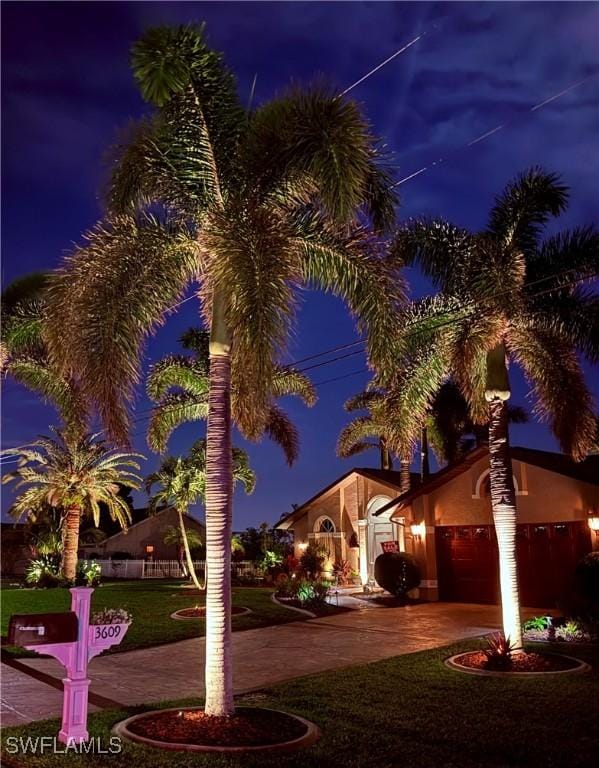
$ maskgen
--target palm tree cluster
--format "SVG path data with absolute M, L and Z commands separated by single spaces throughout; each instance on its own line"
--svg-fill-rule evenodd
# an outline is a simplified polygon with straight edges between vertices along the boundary
M 52 276 L 15 287 L 7 302 L 2 344 L 5 371 L 54 400 L 76 439 L 45 440 L 20 453 L 25 462 L 47 463 L 46 473 L 22 466 L 12 475 L 31 485 L 14 507 L 25 511 L 44 499 L 66 510 L 70 552 L 64 571 L 73 569 L 72 548 L 80 516 L 104 500 L 115 515 L 125 514 L 115 494 L 116 482 L 137 488 L 130 455 L 101 453 L 97 438 L 80 438 L 93 407 L 111 441 L 128 444 L 131 406 L 142 377 L 145 342 L 189 291 L 196 296 L 202 328 L 189 330 L 181 340 L 188 355 L 170 355 L 151 368 L 145 385 L 155 407 L 147 435 L 151 449 L 163 453 L 174 430 L 186 421 L 207 420 L 206 440 L 195 442 L 188 457 L 169 457 L 146 481 L 148 492 L 158 485 L 152 504 L 173 504 L 178 511 L 180 540 L 191 567 L 184 517 L 196 499 L 206 498 L 206 714 L 223 717 L 233 713 L 230 573 L 233 482 L 239 479 L 250 493 L 255 481 L 245 454 L 232 446 L 232 425 L 248 440 L 274 439 L 291 465 L 298 455 L 298 434 L 276 399 L 292 393 L 311 406 L 317 393 L 304 373 L 282 363 L 295 326 L 302 290 L 315 287 L 343 299 L 366 343 L 367 362 L 375 374 L 368 390 L 346 403 L 348 411 L 367 410 L 342 432 L 337 450 L 344 456 L 377 446 L 385 469 L 398 456 L 406 485 L 416 443 L 427 461 L 429 440 L 439 459 L 452 462 L 475 440 L 489 443 L 492 504 L 499 544 L 504 630 L 516 647 L 521 645 L 515 554 L 516 507 L 509 453 L 508 420 L 525 420 L 522 410 L 509 409 L 509 365 L 520 365 L 531 385 L 536 415 L 547 420 L 564 450 L 581 459 L 596 438 L 596 423 L 578 355 L 599 360 L 599 300 L 582 282 L 597 272 L 599 234 L 589 227 L 541 239 L 547 225 L 566 208 L 568 191 L 556 176 L 534 168 L 510 183 L 494 203 L 486 230 L 474 233 L 444 221 L 419 219 L 396 228 L 394 187 L 379 144 L 358 104 L 326 87 L 294 88 L 250 111 L 242 106 L 235 80 L 220 55 L 208 46 L 203 26 L 150 29 L 132 49 L 132 69 L 142 97 L 152 105 L 150 115 L 133 126 L 113 153 L 104 215 Z M 436 287 L 436 295 L 408 302 L 402 269 L 417 265 Z

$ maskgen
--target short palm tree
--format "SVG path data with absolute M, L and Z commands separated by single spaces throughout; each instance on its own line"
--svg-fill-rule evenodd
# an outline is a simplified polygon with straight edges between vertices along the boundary
M 147 391 L 150 398 L 157 404 L 148 425 L 148 444 L 154 451 L 165 452 L 168 438 L 176 428 L 187 421 L 207 420 L 210 364 L 209 351 L 209 332 L 197 329 L 189 329 L 181 339 L 183 347 L 191 351 L 192 355 L 169 355 L 151 368 L 147 378 Z M 265 430 L 266 435 L 278 443 L 284 450 L 288 464 L 292 465 L 299 453 L 299 439 L 296 427 L 282 408 L 276 404 L 275 398 L 290 395 L 297 395 L 310 407 L 316 402 L 316 390 L 307 376 L 293 369 L 277 366 L 272 382 L 273 388 Z M 234 423 L 240 423 L 239 411 L 243 408 L 236 390 L 233 385 L 231 399 L 232 418 Z M 236 379 L 235 370 L 232 370 L 232 382 Z
M 49 340 L 62 370 L 75 371 L 113 439 L 127 439 L 128 406 L 140 377 L 140 362 L 144 341 L 191 284 L 199 280 L 198 296 L 205 325 L 210 328 L 210 382 L 208 398 L 206 514 L 208 582 L 206 628 L 206 714 L 232 714 L 230 547 L 232 510 L 231 369 L 240 406 L 235 418 L 242 433 L 252 440 L 261 437 L 268 423 L 277 365 L 293 328 L 299 296 L 305 287 L 319 287 L 346 300 L 362 333 L 367 333 L 369 362 L 383 367 L 392 357 L 398 307 L 405 296 L 401 280 L 364 225 L 370 220 L 380 229 L 393 223 L 395 200 L 368 124 L 354 102 L 324 88 L 296 89 L 248 114 L 240 102 L 234 79 L 220 56 L 206 45 L 203 28 L 189 27 L 151 29 L 133 48 L 133 70 L 143 96 L 155 106 L 154 114 L 136 127 L 116 158 L 109 196 L 110 216 L 88 234 L 88 243 L 68 258 L 55 282 Z
M 587 226 L 541 239 L 546 224 L 565 209 L 569 192 L 556 176 L 535 167 L 509 184 L 493 205 L 487 230 L 474 234 L 443 221 L 416 220 L 401 228 L 392 246 L 402 263 L 417 264 L 441 291 L 438 297 L 421 301 L 412 307 L 407 338 L 412 346 L 411 362 L 400 375 L 403 380 L 395 406 L 402 415 L 406 432 L 424 418 L 439 387 L 450 374 L 468 401 L 473 421 L 489 425 L 491 499 L 499 549 L 504 634 L 520 649 L 522 642 L 515 552 L 516 502 L 509 450 L 508 415 L 509 384 L 508 364 L 519 365 L 530 383 L 537 417 L 548 421 L 563 450 L 579 460 L 590 450 L 596 429 L 591 397 L 577 352 L 596 362 L 599 358 L 599 296 L 580 284 L 596 275 L 599 262 L 599 232 Z
M 150 495 L 154 486 L 158 486 L 158 490 L 151 495 L 149 509 L 154 513 L 158 507 L 173 505 L 177 511 L 179 519 L 179 530 L 190 577 L 199 591 L 204 589 L 197 577 L 191 555 L 191 546 L 184 522 L 184 515 L 189 514 L 189 507 L 199 501 L 204 501 L 206 493 L 206 470 L 207 449 L 206 440 L 200 439 L 193 444 L 187 457 L 168 457 L 162 461 L 159 469 L 147 477 L 145 482 L 146 490 Z M 232 456 L 233 482 L 242 482 L 248 494 L 253 492 L 255 485 L 255 475 L 249 466 L 248 456 L 243 450 L 233 447 Z
M 1 301 L 0 372 L 38 394 L 44 401 L 55 407 L 67 432 L 75 436 L 84 432 L 88 414 L 88 410 L 81 392 L 72 376 L 63 374 L 51 363 L 43 336 L 43 326 L 46 309 L 46 291 L 48 284 L 48 275 L 44 273 L 32 273 L 10 283 L 2 293 Z
M 87 435 L 78 439 L 68 438 L 61 430 L 55 430 L 56 438 L 42 437 L 30 445 L 3 451 L 2 455 L 19 457 L 18 469 L 4 475 L 2 483 L 16 482 L 16 488 L 26 487 L 13 504 L 11 514 L 18 519 L 24 516 L 33 517 L 47 504 L 62 511 L 61 525 L 63 544 L 62 573 L 66 580 L 74 581 L 76 574 L 80 522 L 83 516 L 91 516 L 97 528 L 100 518 L 100 503 L 104 504 L 113 520 L 117 520 L 124 530 L 131 520 L 129 507 L 119 495 L 119 485 L 134 489 L 139 489 L 141 478 L 131 470 L 139 470 L 138 454 L 120 453 L 109 449 L 97 435 Z

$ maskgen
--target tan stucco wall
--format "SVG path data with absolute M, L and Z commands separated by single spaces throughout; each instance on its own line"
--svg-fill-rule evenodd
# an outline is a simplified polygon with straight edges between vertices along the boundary
M 128 531 L 119 533 L 107 540 L 102 546 L 98 546 L 95 550 L 109 556 L 112 552 L 125 551 L 137 558 L 144 558 L 146 554 L 145 549 L 146 545 L 154 545 L 153 559 L 158 560 L 163 560 L 177 559 L 177 549 L 175 545 L 168 546 L 163 543 L 165 529 L 171 526 L 178 527 L 178 515 L 174 509 L 169 509 L 148 518 L 137 524 L 130 527 Z M 186 527 L 197 529 L 205 540 L 205 530 L 203 525 L 188 515 L 185 519 Z

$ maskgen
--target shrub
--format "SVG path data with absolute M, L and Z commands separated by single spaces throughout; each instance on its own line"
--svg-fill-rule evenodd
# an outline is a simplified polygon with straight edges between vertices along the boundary
M 53 555 L 43 555 L 36 559 L 30 562 L 25 573 L 25 580 L 27 583 L 40 588 L 52 588 L 60 586 L 59 565 Z
M 296 573 L 299 567 L 299 560 L 293 555 L 287 555 L 284 559 L 282 564 L 283 572 L 289 575 Z
M 491 636 L 487 640 L 488 644 L 488 648 L 483 651 L 486 657 L 485 667 L 490 670 L 495 670 L 504 671 L 510 669 L 512 665 L 512 653 L 515 648 L 509 637 L 506 638 L 501 632 Z
M 277 588 L 276 595 L 280 597 L 294 597 L 296 589 L 296 581 L 292 579 L 285 573 L 281 573 L 276 577 L 275 582 Z
M 352 577 L 352 570 L 350 564 L 347 560 L 340 560 L 334 562 L 333 569 L 333 575 L 339 585 L 347 585 Z
M 376 558 L 375 565 L 375 579 L 380 587 L 395 596 L 404 599 L 409 591 L 419 586 L 421 579 L 419 567 L 413 557 L 404 553 L 383 553 Z
M 537 616 L 539 617 L 534 617 L 528 620 L 524 623 L 523 627 L 525 631 L 543 631 L 549 628 L 550 624 L 550 619 L 545 616 Z
M 93 560 L 80 560 L 77 565 L 77 571 L 76 582 L 77 586 L 83 586 L 92 587 L 96 586 L 100 583 L 101 575 L 101 567 L 99 563 Z
M 296 581 L 294 579 L 295 596 L 303 607 L 318 608 L 325 604 L 327 595 L 330 588 L 330 583 L 325 580 L 316 580 L 312 581 L 304 579 Z
M 90 625 L 103 625 L 114 624 L 131 623 L 133 617 L 126 609 L 120 608 L 105 608 L 100 611 L 93 613 L 90 619 Z
M 322 547 L 313 545 L 309 545 L 304 551 L 301 556 L 299 562 L 300 569 L 305 578 L 309 580 L 317 580 L 322 572 L 325 561 L 328 554 L 326 550 Z

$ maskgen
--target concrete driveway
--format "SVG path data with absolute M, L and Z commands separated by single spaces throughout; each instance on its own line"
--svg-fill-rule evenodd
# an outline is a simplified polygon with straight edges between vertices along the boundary
M 500 628 L 500 607 L 449 603 L 431 603 L 397 608 L 374 608 L 367 606 L 329 617 L 233 633 L 236 693 L 264 687 L 292 678 L 441 646 L 460 639 L 484 634 Z M 125 705 L 203 695 L 204 639 L 197 638 L 158 647 L 99 657 L 90 664 L 91 690 L 90 702 L 105 706 L 116 703 Z M 60 695 L 46 683 L 29 678 L 26 685 L 13 684 L 5 688 L 3 678 L 3 726 L 61 714 Z M 53 659 L 23 659 L 19 661 L 27 669 L 60 680 L 63 675 L 61 666 Z M 523 611 L 525 618 L 534 611 Z

